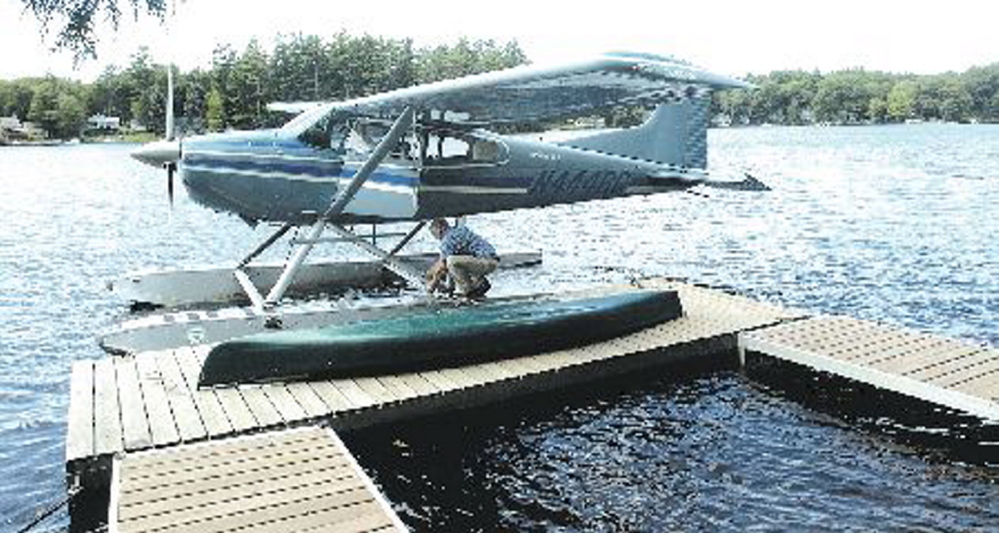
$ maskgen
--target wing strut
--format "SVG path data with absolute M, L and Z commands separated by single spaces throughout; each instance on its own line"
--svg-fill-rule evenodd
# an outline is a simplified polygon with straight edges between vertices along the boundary
M 309 233 L 285 267 L 277 282 L 264 300 L 252 284 L 242 283 L 241 277 L 245 277 L 245 273 L 237 269 L 236 277 L 247 292 L 255 307 L 261 308 L 272 307 L 278 302 L 287 290 L 304 261 L 324 231 L 329 221 L 339 215 L 354 197 L 366 181 L 388 155 L 406 131 L 412 127 L 414 120 L 414 110 L 407 106 L 396 120 L 391 128 L 380 141 L 370 156 L 357 172 L 346 187 L 323 214 L 314 223 Z

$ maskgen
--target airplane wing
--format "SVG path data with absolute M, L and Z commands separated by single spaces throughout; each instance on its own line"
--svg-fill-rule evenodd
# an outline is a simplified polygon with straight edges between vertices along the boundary
M 714 73 L 664 57 L 644 54 L 614 53 L 583 61 L 555 66 L 526 66 L 426 84 L 324 105 L 325 111 L 340 110 L 367 116 L 393 118 L 409 105 L 424 113 L 423 118 L 459 123 L 501 124 L 560 118 L 619 105 L 639 105 L 661 103 L 702 96 L 707 90 L 726 88 L 750 88 L 751 84 Z M 318 118 L 326 114 L 316 109 L 312 114 Z

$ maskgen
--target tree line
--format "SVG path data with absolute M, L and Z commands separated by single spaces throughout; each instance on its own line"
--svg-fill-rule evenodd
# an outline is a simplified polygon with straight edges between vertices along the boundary
M 751 91 L 729 91 L 716 94 L 714 102 L 715 118 L 738 125 L 765 124 L 801 125 L 818 123 L 841 124 L 897 123 L 912 120 L 962 122 L 999 122 L 999 62 L 988 66 L 970 68 L 964 72 L 932 75 L 895 74 L 854 69 L 827 73 L 796 71 L 777 71 L 766 75 L 750 76 L 746 79 L 759 88 Z
M 431 47 L 414 47 L 412 40 L 352 35 L 342 32 L 327 39 L 299 34 L 281 37 L 269 51 L 254 39 L 241 52 L 226 44 L 215 48 L 210 68 L 181 72 L 174 68 L 174 112 L 181 130 L 192 133 L 273 126 L 288 117 L 266 111 L 266 104 L 278 101 L 327 101 L 358 97 L 398 88 L 516 66 L 528 61 L 516 40 L 501 44 L 491 40 L 459 39 L 456 43 Z M 110 66 L 91 84 L 51 77 L 0 80 L 0 116 L 15 116 L 37 123 L 51 138 L 79 137 L 88 116 L 96 114 L 119 117 L 122 124 L 138 124 L 160 135 L 164 134 L 167 90 L 167 66 L 153 62 L 147 49 L 139 49 L 126 67 Z
M 528 61 L 517 41 L 499 43 L 489 40 L 460 39 L 455 44 L 417 48 L 411 40 L 351 35 L 341 32 L 327 39 L 298 34 L 281 37 L 269 51 L 253 40 L 241 52 L 226 44 L 215 48 L 210 67 L 182 73 L 174 69 L 175 87 L 174 110 L 181 132 L 190 133 L 275 126 L 287 117 L 266 111 L 266 104 L 274 101 L 340 100 L 433 81 L 516 66 Z M 717 92 L 712 103 L 715 121 L 734 124 L 854 124 L 933 120 L 961 122 L 999 122 L 999 63 L 955 73 L 928 75 L 893 74 L 856 69 L 827 73 L 799 71 L 781 71 L 747 77 L 758 89 Z M 0 116 L 14 116 L 34 122 L 53 138 L 79 137 L 88 116 L 96 114 L 119 117 L 123 125 L 138 124 L 158 135 L 164 134 L 167 66 L 155 63 L 146 49 L 140 49 L 126 66 L 109 66 L 94 83 L 85 83 L 52 77 L 0 80 Z M 614 112 L 603 117 L 609 125 L 629 125 L 640 121 L 643 114 Z

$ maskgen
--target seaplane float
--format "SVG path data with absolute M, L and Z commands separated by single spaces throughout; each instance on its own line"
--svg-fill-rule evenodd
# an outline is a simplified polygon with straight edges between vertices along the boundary
M 111 353 L 129 353 L 202 344 L 214 345 L 202 371 L 202 385 L 277 380 L 438 364 L 445 361 L 504 357 L 600 340 L 677 317 L 682 312 L 675 294 L 639 290 L 591 296 L 550 294 L 500 298 L 474 303 L 427 297 L 357 307 L 329 301 L 318 306 L 289 305 L 289 295 L 319 288 L 378 285 L 394 280 L 419 292 L 431 257 L 401 253 L 429 220 L 635 195 L 683 191 L 702 186 L 764 191 L 767 187 L 748 174 L 736 176 L 708 172 L 706 132 L 712 91 L 752 87 L 747 83 L 665 57 L 632 53 L 612 53 L 582 61 L 552 66 L 527 66 L 421 85 L 339 102 L 279 103 L 271 108 L 298 114 L 279 129 L 172 138 L 172 105 L 167 108 L 167 138 L 141 147 L 131 154 L 140 161 L 166 170 L 171 201 L 177 172 L 190 198 L 202 206 L 276 229 L 243 259 L 221 268 L 129 274 L 109 285 L 127 301 L 161 309 L 117 323 L 99 342 Z M 546 122 L 605 111 L 618 106 L 644 106 L 654 109 L 642 125 L 625 129 L 593 131 L 554 143 L 534 136 L 499 134 L 511 125 Z M 355 247 L 375 257 L 371 261 L 306 263 L 315 245 L 331 242 Z M 265 250 L 286 239 L 295 250 L 284 265 L 253 265 Z M 379 239 L 397 239 L 390 248 L 353 229 L 357 224 L 377 229 L 386 224 L 412 224 L 408 232 L 379 235 Z M 539 253 L 503 255 L 501 265 L 517 267 L 539 263 Z M 305 229 L 305 238 L 285 239 L 291 229 Z M 470 354 L 467 345 L 502 346 Z M 499 338 L 522 342 L 491 342 Z

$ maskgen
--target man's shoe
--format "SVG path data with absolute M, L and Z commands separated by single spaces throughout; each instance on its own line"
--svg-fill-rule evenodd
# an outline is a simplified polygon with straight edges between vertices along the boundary
M 491 289 L 491 285 L 487 278 L 483 278 L 481 282 L 472 289 L 466 294 L 466 297 L 473 299 L 483 298 L 487 292 Z

